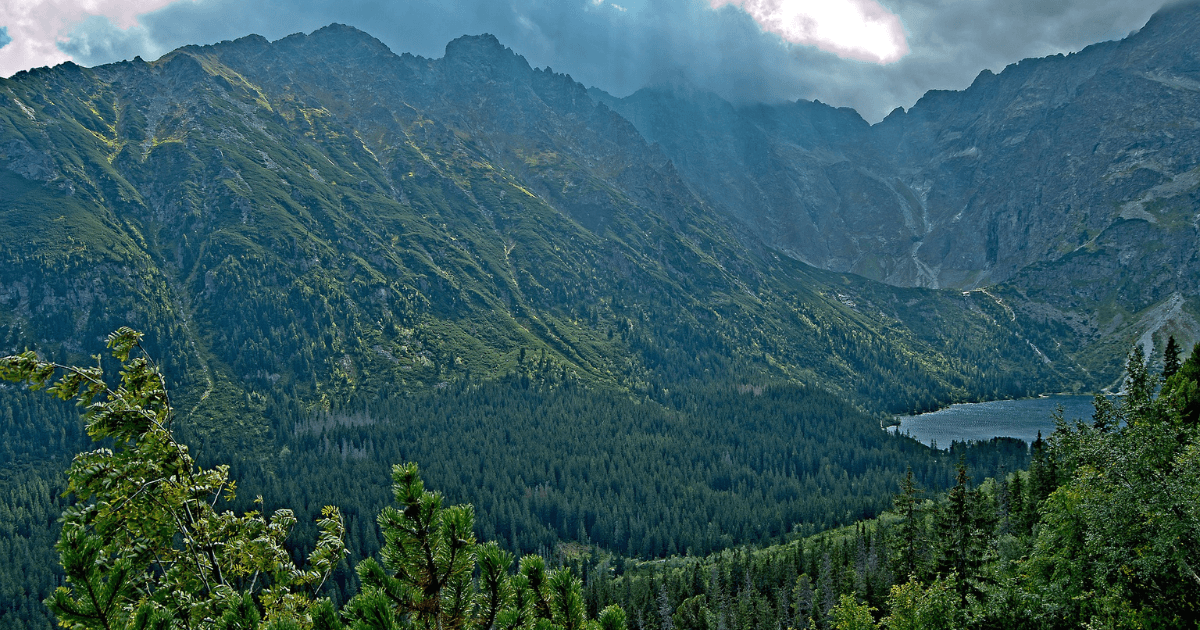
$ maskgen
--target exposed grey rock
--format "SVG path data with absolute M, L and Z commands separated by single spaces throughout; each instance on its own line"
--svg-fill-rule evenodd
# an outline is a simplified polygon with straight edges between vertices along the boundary
M 1164 8 L 1140 31 L 1119 42 L 1100 43 L 1075 54 L 1023 60 L 997 75 L 985 70 L 966 91 L 930 91 L 908 112 L 899 110 L 872 127 L 853 112 L 812 102 L 737 108 L 716 96 L 678 85 L 647 88 L 621 100 L 594 89 L 592 95 L 626 116 L 648 139 L 658 143 L 690 184 L 715 206 L 742 220 L 758 237 L 801 260 L 831 270 L 852 272 L 896 285 L 971 288 L 1013 280 L 1028 288 L 1104 301 L 1106 292 L 1125 292 L 1141 307 L 1160 301 L 1175 292 L 1197 295 L 1200 265 L 1196 255 L 1200 214 L 1200 5 L 1193 3 Z

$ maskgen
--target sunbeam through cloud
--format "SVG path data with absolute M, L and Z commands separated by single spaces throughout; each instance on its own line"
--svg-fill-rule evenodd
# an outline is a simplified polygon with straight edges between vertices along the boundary
M 726 5 L 734 5 L 745 11 L 765 30 L 776 34 L 791 43 L 813 46 L 845 58 L 884 64 L 896 62 L 909 52 L 904 29 L 899 17 L 872 0 L 710 0 L 712 7 L 718 9 Z

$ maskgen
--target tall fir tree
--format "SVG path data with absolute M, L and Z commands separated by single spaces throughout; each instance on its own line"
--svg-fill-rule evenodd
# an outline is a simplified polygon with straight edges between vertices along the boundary
M 1146 356 L 1141 346 L 1135 345 L 1130 351 L 1126 363 L 1125 400 L 1125 407 L 1128 413 L 1141 417 L 1141 411 L 1151 403 L 1156 379 L 1151 376 L 1147 368 Z
M 1177 371 L 1163 386 L 1163 391 L 1176 409 L 1177 416 L 1181 424 L 1186 427 L 1193 427 L 1200 426 L 1200 343 L 1197 343 L 1188 358 L 1182 363 Z
M 911 467 L 909 467 L 901 483 L 901 493 L 896 496 L 893 502 L 895 510 L 901 518 L 895 533 L 896 549 L 894 560 L 898 576 L 905 577 L 918 575 L 920 570 L 920 554 L 924 537 L 924 527 L 920 509 L 921 489 L 916 485 Z
M 945 576 L 952 573 L 962 576 L 974 575 L 983 560 L 983 531 L 981 527 L 978 503 L 980 499 L 978 492 L 970 488 L 965 461 L 960 460 L 956 473 L 956 485 L 950 489 L 938 513 L 937 525 L 939 546 L 937 562 L 939 573 Z M 971 585 L 966 579 L 959 581 L 960 596 L 964 604 Z
M 1165 380 L 1170 378 L 1180 369 L 1181 361 L 1180 359 L 1181 349 L 1177 344 L 1173 335 L 1168 337 L 1167 343 L 1164 349 L 1163 360 L 1162 378 Z

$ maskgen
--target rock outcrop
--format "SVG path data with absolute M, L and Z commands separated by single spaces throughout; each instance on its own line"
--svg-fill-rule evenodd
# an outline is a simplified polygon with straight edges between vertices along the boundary
M 1200 228 L 1200 5 L 1193 3 L 1165 8 L 1138 32 L 1121 41 L 1096 44 L 1076 54 L 1020 61 L 997 75 L 985 70 L 966 91 L 931 91 L 908 111 L 898 110 L 878 124 L 868 125 L 852 111 L 808 101 L 772 106 L 734 107 L 717 97 L 674 86 L 649 88 L 618 100 L 593 89 L 593 94 L 630 119 L 647 138 L 658 143 L 693 187 L 716 206 L 746 223 L 759 237 L 803 261 L 830 270 L 852 272 L 899 286 L 972 288 L 1010 281 L 1098 304 L 1117 295 L 1135 311 L 1174 294 L 1197 295 L 1200 281 L 1197 239 Z

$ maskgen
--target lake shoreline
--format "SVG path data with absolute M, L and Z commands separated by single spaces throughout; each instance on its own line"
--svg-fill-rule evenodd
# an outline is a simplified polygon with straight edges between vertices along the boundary
M 1063 407 L 1064 418 L 1068 420 L 1088 420 L 1094 411 L 1095 394 L 1050 394 L 1032 398 L 1006 399 L 973 403 L 956 403 L 935 411 L 920 414 L 894 417 L 898 422 L 884 427 L 887 431 L 912 437 L 928 446 L 939 445 L 947 448 L 952 442 L 985 441 L 998 437 L 1021 439 L 1027 443 L 1033 443 L 1039 431 L 1044 437 L 1055 429 L 1053 414 L 1059 406 Z

